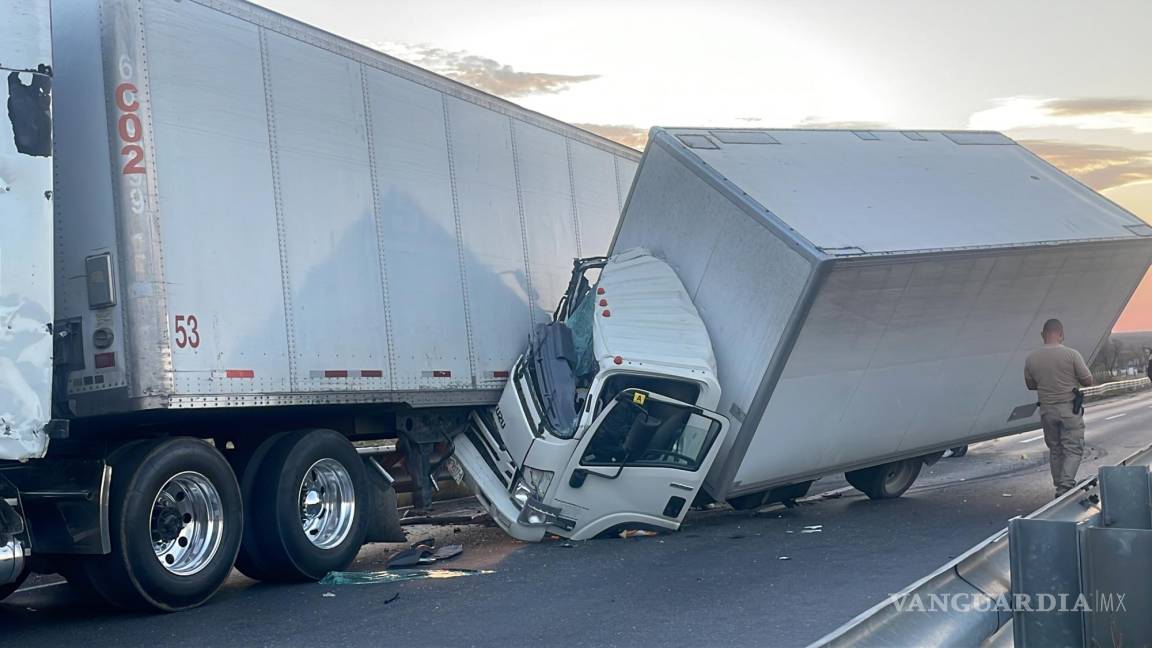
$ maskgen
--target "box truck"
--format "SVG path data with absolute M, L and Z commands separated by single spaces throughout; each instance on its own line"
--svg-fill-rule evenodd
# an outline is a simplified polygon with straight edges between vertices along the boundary
M 0 121 L 0 314 L 0 597 L 13 592 L 30 569 L 58 572 L 120 607 L 175 610 L 200 604 L 216 590 L 233 567 L 264 580 L 315 579 L 349 564 L 366 538 L 397 537 L 396 491 L 403 486 L 422 507 L 452 436 L 476 408 L 495 405 L 532 323 L 547 321 L 568 280 L 571 258 L 605 253 L 638 161 L 638 152 L 239 0 L 25 0 L 0 3 L 0 63 L 7 81 L 7 113 Z
M 628 528 L 676 530 L 692 502 L 726 500 L 738 509 L 797 498 L 820 476 L 845 472 L 848 482 L 874 499 L 900 496 L 912 483 L 923 465 L 952 447 L 1037 428 L 1035 395 L 1026 390 L 1022 373 L 1025 356 L 1042 343 L 1040 330 L 1047 317 L 1063 320 L 1069 345 L 1090 357 L 1100 347 L 1152 261 L 1152 227 L 995 132 L 660 129 L 654 128 L 607 258 L 580 260 L 552 321 L 537 328 L 496 408 L 472 415 L 472 424 L 457 441 L 451 471 L 468 482 L 502 528 L 519 539 L 540 540 L 546 532 L 579 540 Z

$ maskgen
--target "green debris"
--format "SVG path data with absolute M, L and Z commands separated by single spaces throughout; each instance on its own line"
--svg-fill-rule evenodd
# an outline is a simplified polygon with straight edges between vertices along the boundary
M 423 579 L 442 579 L 495 573 L 491 570 L 451 569 L 391 569 L 383 571 L 357 572 L 329 572 L 319 583 L 323 585 L 359 585 L 389 583 Z

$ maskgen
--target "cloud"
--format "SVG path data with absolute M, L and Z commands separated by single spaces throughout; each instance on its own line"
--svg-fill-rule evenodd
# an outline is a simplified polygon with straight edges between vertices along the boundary
M 641 150 L 646 146 L 648 139 L 648 130 L 640 127 L 625 125 L 578 123 L 574 125 L 627 146 Z
M 495 60 L 460 50 L 449 50 L 422 44 L 388 43 L 365 42 L 368 46 L 491 94 L 503 97 L 517 97 L 542 94 L 555 94 L 568 90 L 571 86 L 597 79 L 601 75 L 591 74 L 574 75 L 521 71 Z
M 1020 140 L 1019 143 L 1065 172 L 1075 177 L 1094 189 L 1103 190 L 1143 182 L 1152 182 L 1152 152 L 1115 146 L 1083 144 L 1053 140 Z
M 1044 105 L 1049 113 L 1056 116 L 1073 116 L 1107 114 L 1127 114 L 1138 115 L 1152 113 L 1152 99 L 1126 98 L 1089 98 L 1087 99 L 1058 99 L 1050 100 Z
M 1084 130 L 1121 129 L 1137 133 L 1152 133 L 1152 99 L 1130 98 L 1059 98 L 1009 97 L 993 100 L 994 107 L 973 114 L 969 120 L 969 128 L 981 130 L 1012 130 L 1025 128 L 1068 127 Z
M 795 124 L 795 128 L 817 129 L 848 130 L 882 130 L 891 127 L 883 122 L 867 121 L 832 121 L 822 120 L 813 116 L 809 116 Z

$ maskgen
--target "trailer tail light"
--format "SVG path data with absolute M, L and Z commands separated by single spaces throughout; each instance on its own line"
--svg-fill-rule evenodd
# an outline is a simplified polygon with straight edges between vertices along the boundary
M 605 307 L 609 304 L 608 303 L 606 299 L 602 299 L 598 302 L 601 307 Z
M 115 352 L 107 352 L 105 353 L 99 353 L 94 355 L 94 365 L 96 369 L 101 369 L 112 368 L 116 366 Z
M 605 294 L 605 289 L 602 287 L 598 287 L 597 289 L 597 293 L 598 295 L 602 295 Z
M 623 360 L 622 356 L 616 355 L 613 359 L 614 364 L 619 365 L 623 364 Z
M 609 317 L 612 315 L 611 314 L 610 310 L 606 309 L 602 311 L 602 316 L 605 317 Z

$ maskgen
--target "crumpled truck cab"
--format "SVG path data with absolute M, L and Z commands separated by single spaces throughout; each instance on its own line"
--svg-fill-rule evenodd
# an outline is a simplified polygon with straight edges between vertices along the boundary
M 721 447 L 728 420 L 712 411 L 721 396 L 711 341 L 692 300 L 672 268 L 643 249 L 631 249 L 607 259 L 577 260 L 572 280 L 552 322 L 538 326 L 526 352 L 518 359 L 497 407 L 473 415 L 469 429 L 455 439 L 455 456 L 449 470 L 466 480 L 497 524 L 516 539 L 538 542 L 547 533 L 578 540 L 632 528 L 677 530 Z

